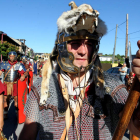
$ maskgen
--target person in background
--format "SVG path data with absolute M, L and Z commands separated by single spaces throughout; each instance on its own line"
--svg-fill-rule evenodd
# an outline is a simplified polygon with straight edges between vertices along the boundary
M 33 72 L 34 76 L 37 76 L 37 66 L 38 64 L 36 59 L 34 59 L 33 68 Z
M 30 68 L 30 66 L 31 65 L 27 64 L 27 56 L 22 56 L 21 59 L 20 63 L 22 63 L 25 67 L 27 72 L 29 72 Z
M 14 99 L 15 109 L 17 114 L 18 108 L 18 103 L 17 99 L 18 93 L 18 80 L 23 81 L 28 74 L 28 72 L 26 72 L 26 69 L 22 63 L 18 62 L 17 61 L 17 53 L 13 51 L 12 51 L 8 53 L 8 61 L 6 61 L 0 64 L 0 75 L 1 75 L 3 71 L 4 73 L 4 84 L 5 88 L 4 99 L 4 117 L 7 118 L 8 116 L 8 111 L 10 98 L 13 97 Z M 22 76 L 19 76 L 20 75 Z
M 30 71 L 34 70 L 33 69 L 32 65 L 30 61 L 30 58 L 27 58 L 27 63 L 30 67 Z
M 119 69 L 120 73 L 120 80 L 124 83 L 122 84 L 126 84 L 126 78 L 127 70 L 126 63 L 124 63 L 122 67 Z

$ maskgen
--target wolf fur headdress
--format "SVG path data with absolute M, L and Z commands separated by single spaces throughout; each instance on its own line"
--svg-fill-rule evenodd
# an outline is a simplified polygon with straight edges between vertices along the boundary
M 76 72 L 75 67 L 72 67 L 73 56 L 67 55 L 71 60 L 67 61 L 67 58 L 64 58 L 64 61 L 60 58 L 61 54 L 59 53 L 62 52 L 61 48 L 65 47 L 65 49 L 66 51 L 67 41 L 78 39 L 92 39 L 98 42 L 97 44 L 99 46 L 98 44 L 100 42 L 100 38 L 107 32 L 107 28 L 105 24 L 98 16 L 99 16 L 99 12 L 98 11 L 93 9 L 90 5 L 86 4 L 83 4 L 78 7 L 73 1 L 69 3 L 69 6 L 71 6 L 71 10 L 63 13 L 58 19 L 57 21 L 58 31 L 56 42 L 56 46 L 54 48 L 50 56 L 50 57 L 44 65 L 43 67 L 42 74 L 41 93 L 40 105 L 41 104 L 45 104 L 46 101 L 49 95 L 48 90 L 49 92 L 49 81 L 51 73 L 53 68 L 52 63 L 53 60 L 57 60 L 58 63 L 60 67 L 63 71 L 69 72 L 69 66 L 66 70 L 63 66 L 63 63 L 60 62 L 66 62 L 69 63 L 72 68 L 72 72 Z M 99 64 L 100 62 L 96 60 L 96 62 L 95 59 L 99 59 L 98 58 L 96 54 L 98 51 L 98 47 L 97 47 L 96 51 L 94 60 L 95 62 L 95 65 L 97 65 L 96 70 L 98 76 L 98 81 L 97 82 L 101 84 L 99 85 L 103 85 L 103 81 L 101 65 Z M 91 65 L 93 64 L 92 62 Z

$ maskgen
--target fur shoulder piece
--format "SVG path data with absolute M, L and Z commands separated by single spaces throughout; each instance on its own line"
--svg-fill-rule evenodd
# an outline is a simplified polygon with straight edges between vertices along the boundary
M 98 19 L 99 13 L 98 11 L 93 9 L 90 5 L 86 4 L 83 4 L 78 7 L 76 5 L 73 1 L 69 3 L 69 6 L 71 6 L 71 10 L 63 13 L 58 19 L 57 21 L 58 31 L 59 33 L 64 32 L 68 34 L 70 34 L 79 30 L 85 29 L 86 30 L 91 33 L 93 33 L 95 31 L 100 35 L 98 36 L 102 36 L 107 33 L 107 28 L 104 22 L 99 18 Z

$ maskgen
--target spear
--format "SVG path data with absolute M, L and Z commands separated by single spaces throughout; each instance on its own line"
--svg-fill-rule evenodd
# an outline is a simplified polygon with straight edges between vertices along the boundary
M 130 73 L 132 71 L 131 64 L 132 64 L 132 60 L 131 49 L 131 44 L 129 40 L 129 59 L 130 69 Z
M 139 98 L 140 96 L 140 83 L 137 77 L 138 76 L 135 76 L 132 86 L 130 90 L 130 92 L 127 99 L 126 103 L 122 112 L 122 114 L 119 121 L 114 134 L 112 140 L 122 140 L 122 136 L 123 137 L 125 132 L 127 128 L 133 113 L 136 106 Z

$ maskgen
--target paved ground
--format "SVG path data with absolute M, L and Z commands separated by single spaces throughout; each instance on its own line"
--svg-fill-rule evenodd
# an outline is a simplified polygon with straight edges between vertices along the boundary
M 17 121 L 17 117 L 15 113 L 14 103 L 12 99 L 11 101 L 8 114 L 8 118 L 6 121 L 5 119 L 3 131 L 5 135 L 8 140 L 17 140 L 22 129 L 24 124 L 18 124 Z M 128 131 L 123 138 L 123 140 L 129 140 L 129 136 Z M 39 76 L 35 77 L 34 76 L 33 80 L 36 81 L 38 77 Z

